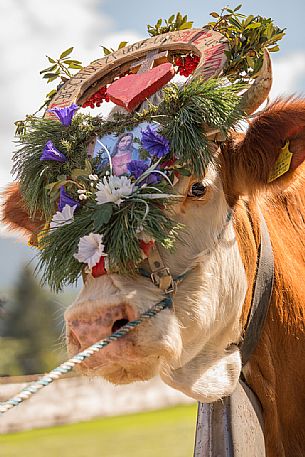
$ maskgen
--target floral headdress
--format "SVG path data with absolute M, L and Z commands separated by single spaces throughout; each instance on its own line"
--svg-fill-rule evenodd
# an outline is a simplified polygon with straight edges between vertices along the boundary
M 162 89 L 162 101 L 157 105 L 148 102 L 147 109 L 127 113 L 117 112 L 109 120 L 77 112 L 80 106 L 74 103 L 69 106 L 53 106 L 48 111 L 52 118 L 28 116 L 19 129 L 19 140 L 22 146 L 14 155 L 14 170 L 20 183 L 20 188 L 32 216 L 39 214 L 46 224 L 37 237 L 36 244 L 39 248 L 40 260 L 44 280 L 57 290 L 65 284 L 75 282 L 84 268 L 96 277 L 108 271 L 131 274 L 137 269 L 153 243 L 159 243 L 169 250 L 173 247 L 179 228 L 171 217 L 171 205 L 181 197 L 175 193 L 174 183 L 183 175 L 202 176 L 208 163 L 213 160 L 213 150 L 206 134 L 207 130 L 217 131 L 225 138 L 230 129 L 245 117 L 240 95 L 245 86 L 240 83 L 241 77 L 238 71 L 232 84 L 232 68 L 227 64 L 228 71 L 219 77 L 206 80 L 199 76 L 189 79 L 185 85 L 170 83 Z M 130 152 L 128 162 L 120 169 L 115 167 L 115 159 L 103 139 L 110 135 L 116 138 L 127 131 L 133 139 L 133 144 L 136 148 L 136 158 Z M 185 55 L 181 53 L 172 59 L 176 72 L 188 77 L 196 68 L 199 59 L 191 53 Z M 107 98 L 107 88 L 102 87 L 81 104 L 93 107 Z M 99 152 L 91 154 L 92 141 Z

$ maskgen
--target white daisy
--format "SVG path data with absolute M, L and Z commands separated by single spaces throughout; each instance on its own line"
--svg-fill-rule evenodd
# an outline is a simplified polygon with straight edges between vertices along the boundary
M 135 186 L 131 183 L 130 179 L 125 176 L 111 176 L 109 177 L 104 177 L 102 182 L 99 182 L 97 185 L 96 200 L 98 204 L 102 204 L 112 202 L 119 206 L 123 201 L 124 197 L 127 197 L 131 195 L 135 189 Z
M 54 214 L 50 223 L 50 228 L 52 229 L 57 228 L 70 223 L 74 221 L 74 216 L 73 218 L 74 212 L 78 205 L 70 206 L 67 203 L 62 210 L 63 211 L 59 211 Z
M 82 263 L 86 263 L 90 269 L 96 265 L 99 261 L 101 257 L 107 255 L 104 251 L 104 246 L 102 243 L 103 235 L 99 234 L 91 233 L 88 235 L 80 238 L 78 246 L 78 253 L 73 255 L 77 260 Z

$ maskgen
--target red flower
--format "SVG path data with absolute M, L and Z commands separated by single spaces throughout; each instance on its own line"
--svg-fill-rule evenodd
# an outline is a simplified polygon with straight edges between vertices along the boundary
M 107 94 L 106 96 L 106 86 L 103 86 L 83 103 L 82 107 L 85 108 L 89 106 L 89 107 L 93 109 L 95 106 L 99 107 L 104 100 L 109 102 L 109 98 Z
M 152 240 L 148 242 L 147 243 L 142 240 L 139 240 L 139 244 L 141 249 L 147 257 L 148 257 L 150 253 L 152 248 L 153 248 L 155 242 Z
M 174 165 L 177 160 L 176 158 L 172 158 L 163 162 L 161 162 L 163 163 L 159 166 L 164 169 L 166 168 L 170 168 L 173 164 Z
M 194 71 L 198 65 L 200 58 L 196 55 L 188 54 L 188 55 L 181 57 L 180 56 L 175 58 L 174 61 L 175 65 L 179 67 L 178 68 L 177 73 L 178 71 L 180 75 L 187 77 L 194 72 Z
M 107 272 L 105 266 L 105 256 L 101 256 L 100 260 L 99 261 L 92 269 L 92 275 L 95 279 L 96 278 L 105 274 L 107 274 Z

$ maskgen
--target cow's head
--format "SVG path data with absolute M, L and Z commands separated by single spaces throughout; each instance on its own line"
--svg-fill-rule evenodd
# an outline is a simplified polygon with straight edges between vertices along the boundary
M 219 142 L 215 132 L 208 137 L 214 144 L 214 161 L 209 164 L 201 177 L 181 177 L 175 187 L 181 199 L 172 206 L 175 221 L 184 227 L 183 233 L 177 241 L 173 252 L 157 247 L 162 260 L 174 278 L 183 277 L 173 297 L 173 307 L 166 310 L 82 363 L 81 370 L 90 375 L 99 375 L 116 384 L 148 379 L 159 374 L 166 383 L 201 401 L 210 402 L 230 394 L 235 387 L 241 371 L 241 361 L 238 345 L 242 331 L 244 303 L 248 303 L 251 296 L 255 273 L 258 235 L 255 210 L 250 223 L 243 201 L 248 200 L 248 208 L 255 207 L 256 199 L 265 199 L 269 195 L 289 192 L 289 188 L 300 184 L 305 153 L 305 102 L 294 99 L 277 102 L 255 117 L 246 134 L 232 133 L 225 141 Z M 109 335 L 129 321 L 133 320 L 164 298 L 164 292 L 148 278 L 139 274 L 133 277 L 111 273 L 95 278 L 89 274 L 85 278 L 84 285 L 78 297 L 65 313 L 69 354 L 74 354 Z M 35 237 L 43 224 L 38 214 L 37 220 L 30 220 L 17 184 L 7 189 L 4 210 L 4 220 L 15 228 L 21 228 Z M 270 61 L 267 54 L 262 72 L 251 89 L 244 96 L 244 112 L 253 112 L 267 96 L 271 84 Z M 280 151 L 287 141 L 293 155 L 289 170 L 269 183 L 269 179 Z M 207 51 L 198 67 L 209 72 L 213 65 L 205 69 L 205 63 L 210 55 Z M 65 89 L 67 93 L 79 92 L 77 85 L 71 82 L 71 88 Z M 118 51 L 121 64 L 127 63 L 125 53 Z M 79 80 L 89 77 L 95 62 Z M 206 45 L 206 31 L 199 31 L 203 38 L 203 50 Z M 183 36 L 183 40 L 199 33 L 195 30 Z M 90 85 L 86 81 L 85 89 L 90 96 Z M 157 47 L 166 45 L 161 41 Z
M 199 180 L 192 177 L 180 179 L 177 185 L 179 193 L 184 197 L 174 208 L 175 219 L 186 227 L 182 237 L 172 254 L 160 248 L 160 253 L 164 263 L 174 277 L 186 273 L 176 292 L 172 309 L 164 310 L 156 317 L 143 324 L 125 337 L 115 342 L 83 363 L 81 369 L 85 374 L 102 376 L 116 384 L 148 379 L 159 374 L 166 383 L 201 401 L 209 402 L 231 393 L 240 375 L 241 365 L 239 350 L 237 346 L 242 331 L 241 318 L 245 296 L 251 295 L 256 259 L 255 235 L 242 207 L 242 203 L 245 198 L 254 206 L 256 201 L 277 194 L 278 198 L 300 184 L 304 178 L 305 138 L 305 102 L 296 99 L 285 101 L 278 101 L 256 117 L 245 134 L 234 135 L 219 148 L 215 163 L 208 166 L 205 175 Z M 66 312 L 67 343 L 70 354 L 74 354 L 112 333 L 125 323 L 136 318 L 163 298 L 163 292 L 147 278 L 140 275 L 132 278 L 114 274 L 109 274 L 96 278 L 88 276 L 78 297 Z M 41 222 L 28 219 L 17 184 L 9 189 L 3 215 L 6 221 L 33 234 L 40 228 Z M 268 179 L 281 149 L 288 139 L 293 156 L 289 171 L 269 184 Z

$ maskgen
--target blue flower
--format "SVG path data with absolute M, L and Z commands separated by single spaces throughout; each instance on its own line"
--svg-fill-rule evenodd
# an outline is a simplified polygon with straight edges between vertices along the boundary
M 76 206 L 77 208 L 80 206 L 79 202 L 73 199 L 69 196 L 65 190 L 64 186 L 61 186 L 60 189 L 60 196 L 58 204 L 58 210 L 61 211 L 62 211 L 66 204 L 67 205 L 72 207 Z
M 51 160 L 63 163 L 67 161 L 67 160 L 66 156 L 57 149 L 56 149 L 51 140 L 48 140 L 46 144 L 40 157 L 40 161 L 47 160 Z
M 127 168 L 131 175 L 136 179 L 137 179 L 148 169 L 150 165 L 149 162 L 148 162 L 144 160 L 132 160 L 127 164 Z
M 152 129 L 149 124 L 146 130 L 142 131 L 142 135 L 141 142 L 142 146 L 152 157 L 155 156 L 158 158 L 162 158 L 170 152 L 170 142 L 164 137 Z
M 55 107 L 49 110 L 48 111 L 55 114 L 63 125 L 67 126 L 71 125 L 72 119 L 79 106 L 75 104 L 73 104 L 67 107 Z
M 151 160 L 149 159 L 147 160 L 133 160 L 127 164 L 128 171 L 129 171 L 132 176 L 136 179 L 138 179 L 151 165 Z M 141 180 L 141 181 L 140 185 L 147 184 L 149 185 L 159 183 L 163 177 L 158 173 L 151 171 L 145 179 Z M 159 170 L 159 167 L 155 168 Z
M 154 172 L 151 172 L 148 176 L 143 182 L 147 183 L 148 185 L 152 185 L 157 184 L 161 181 L 162 177 L 163 176 L 158 173 Z

